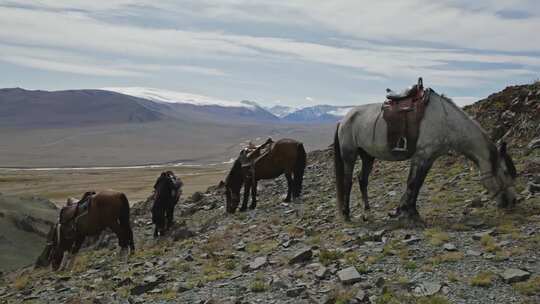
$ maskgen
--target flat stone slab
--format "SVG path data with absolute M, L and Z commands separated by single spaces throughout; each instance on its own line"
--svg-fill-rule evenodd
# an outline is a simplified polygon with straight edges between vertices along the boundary
M 311 248 L 305 247 L 307 248 L 303 248 L 294 253 L 290 259 L 289 262 L 290 265 L 307 261 L 311 259 L 313 255 Z
M 268 261 L 266 256 L 261 256 L 263 257 L 258 257 L 253 261 L 249 264 L 249 269 L 252 270 L 256 270 L 266 265 Z
M 353 284 L 362 280 L 362 279 L 355 267 L 348 267 L 338 272 L 337 275 L 340 281 L 341 282 L 345 284 Z
M 443 245 L 443 249 L 447 251 L 457 251 L 457 247 L 454 244 L 450 243 L 446 243 Z
M 474 250 L 467 250 L 466 253 L 467 256 L 473 256 L 477 257 L 482 255 L 482 252 Z
M 484 231 L 473 234 L 473 237 L 472 235 L 473 240 L 481 240 L 485 235 L 489 235 L 493 236 L 495 233 L 495 229 L 491 229 Z
M 511 268 L 507 269 L 502 273 L 500 275 L 506 283 L 512 283 L 524 281 L 530 278 L 530 273 L 526 271 L 520 269 L 514 268 Z
M 418 286 L 414 289 L 415 293 L 419 296 L 431 296 L 437 293 L 441 290 L 442 286 L 440 283 L 436 282 L 423 282 Z
M 315 272 L 315 276 L 319 279 L 321 279 L 325 278 L 328 273 L 329 272 L 327 267 L 323 266 L 322 266 Z

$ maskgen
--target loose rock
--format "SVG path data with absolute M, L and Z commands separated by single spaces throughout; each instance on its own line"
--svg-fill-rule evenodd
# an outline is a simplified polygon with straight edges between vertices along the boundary
M 506 269 L 502 274 L 501 272 L 501 276 L 506 283 L 512 283 L 524 281 L 530 278 L 530 273 L 526 271 L 520 269 L 514 268 L 508 268 L 510 269 Z
M 353 284 L 362 280 L 362 279 L 355 267 L 349 267 L 339 271 L 337 274 L 340 281 L 345 284 Z
M 290 258 L 289 263 L 290 265 L 307 261 L 311 259 L 313 254 L 311 248 L 303 248 L 299 250 Z

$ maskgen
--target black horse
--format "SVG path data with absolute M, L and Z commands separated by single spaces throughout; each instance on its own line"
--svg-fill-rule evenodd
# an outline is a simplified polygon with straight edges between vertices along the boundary
M 164 235 L 171 227 L 173 223 L 173 218 L 174 208 L 179 200 L 181 193 L 181 188 L 183 184 L 180 179 L 176 177 L 172 171 L 166 171 L 161 173 L 154 186 L 154 202 L 152 208 L 152 220 L 155 225 L 154 237 L 158 237 L 160 235 Z

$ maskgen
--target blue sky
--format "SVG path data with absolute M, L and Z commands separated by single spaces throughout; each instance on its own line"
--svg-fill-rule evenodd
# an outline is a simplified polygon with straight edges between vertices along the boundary
M 453 98 L 459 104 L 469 103 L 512 84 L 528 83 L 540 78 L 540 0 L 494 0 L 474 1 L 456 0 L 428 1 L 414 0 L 386 1 L 335 0 L 329 1 L 299 0 L 235 0 L 155 1 L 144 0 L 74 1 L 51 0 L 29 1 L 0 1 L 0 87 L 18 87 L 50 90 L 133 86 L 158 88 L 205 95 L 231 100 L 250 99 L 266 105 L 281 104 L 304 106 L 322 103 L 344 105 L 381 101 L 386 87 L 399 88 L 413 84 L 418 76 L 423 76 L 426 85 Z

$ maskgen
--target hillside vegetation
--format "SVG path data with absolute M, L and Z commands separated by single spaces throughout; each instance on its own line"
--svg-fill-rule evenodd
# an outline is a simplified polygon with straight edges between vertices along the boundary
M 478 171 L 461 156 L 449 155 L 438 160 L 428 176 L 419 196 L 418 209 L 427 225 L 426 229 L 411 229 L 388 217 L 387 213 L 396 207 L 405 185 L 409 162 L 376 162 L 370 181 L 369 190 L 372 210 L 367 214 L 363 210 L 357 185 L 353 187 L 353 223 L 345 224 L 336 218 L 332 150 L 322 150 L 309 153 L 302 201 L 297 203 L 281 203 L 287 185 L 284 178 L 261 183 L 257 210 L 231 215 L 225 215 L 223 193 L 214 187 L 183 200 L 177 208 L 177 224 L 170 236 L 157 241 L 153 239 L 149 201 L 139 202 L 132 210 L 137 252 L 126 261 L 119 256 L 115 237 L 107 236 L 96 247 L 79 253 L 71 271 L 53 273 L 46 269 L 36 270 L 24 269 L 5 275 L 0 286 L 0 301 L 33 303 L 282 303 L 426 303 L 538 303 L 540 299 L 540 195 L 529 185 L 540 173 L 539 150 L 531 151 L 524 145 L 535 136 L 525 121 L 523 132 L 513 131 L 506 137 L 513 143 L 511 151 L 519 174 L 515 184 L 522 200 L 512 211 L 499 210 L 478 182 Z M 493 110 L 497 99 L 491 97 L 468 109 L 492 132 L 504 108 Z M 540 94 L 535 92 L 523 112 L 514 112 L 516 117 L 536 117 Z

